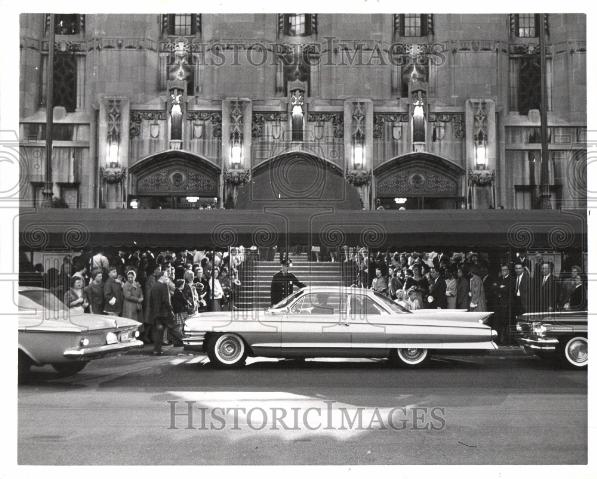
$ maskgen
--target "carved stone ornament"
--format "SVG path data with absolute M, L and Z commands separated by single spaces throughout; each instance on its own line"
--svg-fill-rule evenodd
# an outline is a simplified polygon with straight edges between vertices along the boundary
M 373 138 L 384 138 L 384 127 L 386 122 L 393 123 L 392 134 L 394 139 L 398 140 L 401 135 L 401 127 L 400 123 L 405 123 L 409 121 L 409 117 L 408 113 L 378 113 L 374 115 Z
M 108 100 L 106 105 L 107 127 L 107 139 L 109 143 L 118 143 L 120 140 L 120 134 L 121 112 L 120 108 L 121 104 L 121 100 Z
M 224 181 L 232 186 L 238 186 L 242 185 L 246 183 L 250 180 L 250 170 L 242 169 L 229 169 L 224 171 Z
M 155 123 L 159 120 L 160 121 L 166 120 L 167 116 L 166 111 L 143 111 L 138 110 L 134 111 L 131 111 L 130 116 L 129 133 L 130 137 L 135 137 L 140 135 L 141 129 L 141 125 L 142 121 L 151 121 Z
M 365 134 L 365 111 L 364 113 L 365 106 L 363 102 L 354 102 L 353 105 L 352 114 L 353 126 L 353 130 L 352 135 L 355 136 L 360 133 L 364 138 Z
M 108 167 L 104 168 L 100 168 L 100 175 L 102 179 L 105 183 L 112 184 L 117 184 L 122 182 L 126 179 L 127 173 L 126 168 L 116 167 Z
M 371 182 L 371 173 L 369 170 L 359 169 L 355 169 L 353 170 L 348 170 L 345 175 L 347 181 L 355 187 L 367 185 Z
M 235 137 L 235 135 L 242 135 L 243 125 L 243 113 L 242 109 L 243 105 L 241 101 L 233 101 L 231 105 L 230 117 L 231 127 L 231 138 Z
M 308 121 L 310 122 L 322 124 L 328 122 L 332 123 L 333 130 L 333 134 L 334 138 L 343 138 L 344 132 L 343 113 L 326 113 L 314 112 L 308 114 Z
M 469 170 L 468 175 L 470 185 L 479 186 L 488 186 L 492 184 L 495 178 L 495 170 Z
M 288 112 L 269 112 L 267 113 L 253 113 L 252 128 L 252 138 L 259 138 L 263 136 L 265 126 L 266 122 L 278 122 L 278 123 L 287 121 L 288 117 Z
M 442 194 L 452 196 L 456 194 L 457 190 L 457 184 L 456 180 L 439 173 L 428 171 L 418 168 L 404 170 L 399 174 L 393 174 L 381 179 L 377 180 L 376 187 L 378 194 L 390 196 L 422 196 L 426 195 L 435 196 Z

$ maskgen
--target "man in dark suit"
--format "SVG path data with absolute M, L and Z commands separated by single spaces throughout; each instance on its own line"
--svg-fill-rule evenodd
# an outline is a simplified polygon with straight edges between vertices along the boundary
M 536 287 L 538 296 L 538 310 L 542 312 L 550 312 L 555 311 L 557 307 L 558 291 L 558 282 L 553 274 L 553 264 L 545 261 L 541 266 L 541 277 L 536 279 L 537 283 Z
M 531 312 L 531 290 L 529 273 L 525 269 L 522 263 L 516 263 L 514 269 L 515 269 L 515 273 L 513 293 L 513 315 L 515 319 L 519 315 L 526 313 Z
M 499 334 L 499 340 L 500 344 L 505 344 L 509 342 L 510 338 L 512 318 L 512 298 L 514 285 L 510 271 L 509 265 L 505 264 L 500 267 L 500 274 L 495 284 L 494 294 L 495 302 L 495 313 L 493 317 L 492 326 Z
M 270 289 L 271 297 L 271 304 L 272 306 L 279 302 L 293 292 L 293 284 L 300 288 L 307 286 L 298 280 L 293 274 L 288 272 L 289 261 L 285 259 L 281 263 L 281 270 L 273 276 Z
M 116 267 L 113 266 L 109 268 L 108 278 L 104 284 L 104 312 L 110 315 L 117 316 L 121 315 L 124 298 L 122 288 L 122 284 L 117 280 L 118 276 L 118 272 Z
M 157 281 L 151 289 L 150 306 L 154 334 L 153 339 L 154 348 L 153 355 L 162 355 L 162 341 L 164 334 L 164 329 L 168 329 L 175 339 L 175 346 L 182 345 L 182 333 L 174 321 L 174 317 L 168 285 L 168 270 L 163 270 L 160 273 Z
M 445 281 L 435 266 L 430 267 L 429 291 L 426 300 L 427 308 L 432 309 L 439 309 L 437 308 L 447 309 L 446 285 Z

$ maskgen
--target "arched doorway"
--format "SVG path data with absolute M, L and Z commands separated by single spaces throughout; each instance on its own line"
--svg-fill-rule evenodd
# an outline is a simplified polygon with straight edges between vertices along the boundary
M 391 159 L 374 170 L 376 198 L 385 209 L 460 209 L 465 201 L 463 190 L 465 170 L 460 166 L 444 158 L 428 153 L 417 152 Z
M 151 209 L 216 207 L 218 202 L 219 180 L 220 169 L 208 160 L 202 157 L 180 150 L 170 150 L 142 159 L 129 168 L 129 190 L 128 201 L 129 207 L 146 208 Z
M 328 161 L 304 152 L 289 152 L 275 157 L 259 165 L 253 170 L 251 181 L 239 189 L 237 200 L 237 209 L 262 209 L 268 207 L 331 207 L 339 209 L 362 209 L 360 196 L 357 190 L 345 180 L 343 172 L 339 167 Z

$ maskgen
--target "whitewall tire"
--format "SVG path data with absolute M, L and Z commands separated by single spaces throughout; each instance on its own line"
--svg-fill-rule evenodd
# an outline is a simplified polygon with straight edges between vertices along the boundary
M 207 350 L 210 361 L 215 365 L 221 367 L 232 367 L 244 364 L 247 354 L 246 346 L 242 338 L 236 334 L 232 333 L 224 333 L 212 336 L 209 340 Z
M 423 365 L 429 358 L 429 352 L 427 349 L 417 348 L 401 348 L 396 350 L 396 358 L 400 366 L 412 368 L 419 367 Z
M 588 363 L 588 342 L 587 338 L 580 336 L 569 339 L 565 344 L 563 350 L 563 358 L 566 362 L 566 364 L 575 368 L 586 368 Z

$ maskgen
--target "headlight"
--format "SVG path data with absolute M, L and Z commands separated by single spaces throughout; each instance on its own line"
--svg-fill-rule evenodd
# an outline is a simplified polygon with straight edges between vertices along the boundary
M 540 322 L 536 322 L 532 324 L 532 329 L 534 334 L 538 336 L 543 336 L 545 333 L 547 329 L 545 325 L 544 325 Z
M 137 338 L 141 335 L 140 334 L 138 330 L 135 330 L 134 333 L 134 337 Z
M 516 326 L 516 331 L 520 333 L 521 331 L 522 333 L 523 329 L 520 323 L 517 323 Z
M 90 342 L 89 338 L 81 338 L 80 342 L 80 346 L 83 347 L 89 346 Z

